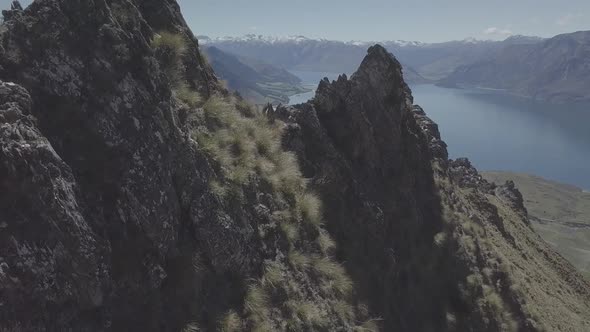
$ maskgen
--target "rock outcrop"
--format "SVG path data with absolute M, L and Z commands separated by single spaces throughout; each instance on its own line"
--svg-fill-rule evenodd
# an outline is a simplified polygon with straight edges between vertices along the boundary
M 168 306 L 169 301 L 183 303 L 177 289 L 168 285 L 174 278 L 182 278 L 175 270 L 187 239 L 193 237 L 186 229 L 192 226 L 184 211 L 191 207 L 188 198 L 205 188 L 208 164 L 200 159 L 177 126 L 178 117 L 167 79 L 160 70 L 150 45 L 155 29 L 174 29 L 194 40 L 181 17 L 176 2 L 158 3 L 158 12 L 146 16 L 142 9 L 150 7 L 150 2 L 112 1 L 36 1 L 25 10 L 13 9 L 7 17 L 1 33 L 0 76 L 5 81 L 18 82 L 24 89 L 12 83 L 3 83 L 3 113 L 1 170 L 2 182 L 2 248 L 3 280 L 1 320 L 4 324 L 23 324 L 23 329 L 86 330 L 152 328 L 170 329 L 183 321 L 178 318 L 186 308 Z M 190 44 L 195 50 L 185 57 L 186 80 L 205 95 L 219 88 L 213 73 L 199 58 L 196 41 Z
M 0 38 L 0 330 L 153 331 L 204 330 L 327 331 L 402 330 L 409 331 L 588 330 L 590 286 L 531 230 L 518 191 L 511 185 L 497 188 L 483 180 L 466 160 L 450 161 L 435 124 L 414 104 L 399 63 L 380 46 L 371 47 L 359 69 L 350 79 L 342 75 L 336 82 L 321 81 L 315 99 L 297 108 L 279 107 L 260 114 L 222 88 L 201 53 L 174 0 L 38 0 L 24 10 L 15 5 L 5 13 Z M 321 204 L 311 189 L 321 195 Z

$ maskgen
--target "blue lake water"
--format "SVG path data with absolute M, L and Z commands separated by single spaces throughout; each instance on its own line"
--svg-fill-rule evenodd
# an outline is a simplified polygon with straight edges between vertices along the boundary
M 412 89 L 415 104 L 421 105 L 429 116 L 438 123 L 443 139 L 448 145 L 450 158 L 468 157 L 479 170 L 501 170 L 533 174 L 590 190 L 590 104 L 571 104 L 559 105 L 534 102 L 529 100 L 488 91 L 452 89 L 443 88 L 432 85 L 414 85 Z M 331 79 L 337 78 L 338 74 L 322 73 L 294 72 L 306 83 L 316 85 L 322 77 L 326 76 Z M 291 104 L 301 103 L 313 97 L 314 93 L 310 92 L 292 97 Z

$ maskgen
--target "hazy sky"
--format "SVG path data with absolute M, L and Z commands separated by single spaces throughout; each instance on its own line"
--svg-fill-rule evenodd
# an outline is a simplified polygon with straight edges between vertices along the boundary
M 179 0 L 186 19 L 196 35 L 221 36 L 239 36 L 250 33 L 275 36 L 304 35 L 309 37 L 333 39 L 346 41 L 353 40 L 375 41 L 393 39 L 413 40 L 431 42 L 463 39 L 471 36 L 480 39 L 503 39 L 511 34 L 534 35 L 548 37 L 561 33 L 582 30 L 590 30 L 590 0 L 377 0 Z M 11 0 L 0 0 L 3 9 L 8 7 Z M 32 1 L 20 1 L 24 5 Z

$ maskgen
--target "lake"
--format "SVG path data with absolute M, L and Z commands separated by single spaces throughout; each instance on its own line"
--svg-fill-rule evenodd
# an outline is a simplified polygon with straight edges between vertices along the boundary
M 451 89 L 428 85 L 412 85 L 412 90 L 415 104 L 422 106 L 426 112 L 439 126 L 443 140 L 448 144 L 450 158 L 468 157 L 479 170 L 497 170 L 529 173 L 553 180 L 578 186 L 586 190 L 590 190 L 590 105 L 584 104 L 559 105 L 534 102 L 530 100 L 490 91 Z M 307 84 L 317 84 L 322 77 L 327 76 L 331 79 L 337 78 L 338 74 L 323 73 L 293 72 Z M 292 104 L 301 103 L 313 97 L 314 93 L 310 92 L 292 97 Z

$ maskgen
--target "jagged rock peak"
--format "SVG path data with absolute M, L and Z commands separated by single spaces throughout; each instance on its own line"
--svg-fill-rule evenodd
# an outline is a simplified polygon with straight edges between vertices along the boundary
M 335 144 L 353 160 L 361 164 L 371 165 L 370 169 L 375 171 L 371 176 L 381 176 L 387 169 L 399 164 L 400 153 L 406 143 L 402 137 L 403 128 L 407 126 L 406 122 L 412 118 L 411 111 L 412 98 L 411 92 L 404 80 L 400 63 L 380 45 L 369 47 L 368 52 L 357 71 L 348 80 L 345 75 L 341 75 L 336 81 L 330 82 L 326 79 L 320 82 L 316 95 L 312 102 L 320 120 L 331 134 Z
M 380 44 L 376 44 L 370 47 L 369 47 L 367 51 L 367 55 L 361 64 L 359 69 L 363 70 L 362 69 L 365 64 L 372 62 L 379 62 L 393 64 L 397 65 L 401 67 L 401 66 L 395 57 L 382 46 Z
M 23 9 L 19 1 L 15 0 L 14 0 L 11 5 L 11 9 L 14 10 L 21 10 Z
M 376 44 L 368 49 L 367 55 L 363 60 L 359 68 L 352 78 L 361 81 L 368 83 L 370 88 L 378 88 L 379 86 L 383 86 L 387 88 L 394 88 L 401 87 L 407 92 L 410 98 L 411 98 L 408 87 L 403 78 L 402 67 L 400 63 L 393 54 L 389 53 L 383 46 Z
M 369 110 L 380 109 L 382 105 L 389 105 L 398 110 L 409 108 L 413 101 L 410 89 L 403 78 L 402 67 L 398 60 L 382 46 L 377 44 L 369 48 L 365 57 L 356 72 L 349 78 L 345 75 L 340 75 L 336 81 L 330 82 L 327 78 L 321 81 L 316 92 L 315 103 L 319 111 L 337 108 L 335 104 L 330 104 L 338 99 L 356 102 L 363 100 L 367 103 L 363 110 Z M 335 98 L 337 94 L 341 98 Z

